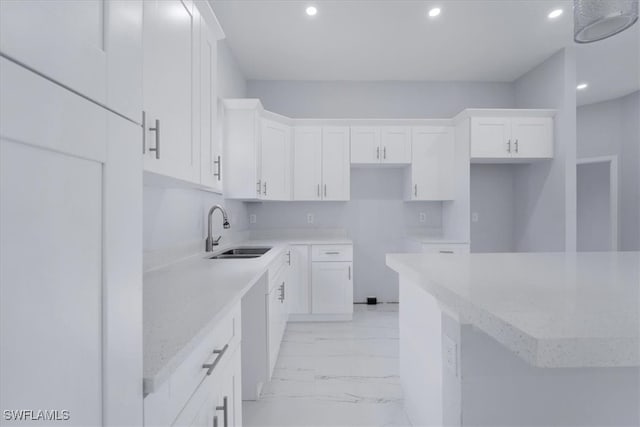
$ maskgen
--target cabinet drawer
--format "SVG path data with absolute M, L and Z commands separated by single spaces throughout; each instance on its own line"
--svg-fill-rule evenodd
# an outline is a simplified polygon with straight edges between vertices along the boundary
M 422 253 L 431 253 L 454 254 L 466 254 L 470 253 L 470 249 L 468 244 L 460 244 L 446 243 L 442 244 L 428 243 L 422 243 Z
M 352 245 L 312 245 L 312 261 L 323 261 L 327 262 L 334 261 L 352 261 L 353 257 L 353 249 Z
M 229 358 L 240 341 L 241 331 L 240 302 L 229 313 L 222 318 L 192 351 L 166 382 L 157 390 L 145 397 L 144 402 L 144 411 L 145 425 L 170 425 L 175 419 L 197 389 L 215 380 L 214 372 L 221 369 Z M 208 369 L 202 366 L 206 364 L 211 365 Z

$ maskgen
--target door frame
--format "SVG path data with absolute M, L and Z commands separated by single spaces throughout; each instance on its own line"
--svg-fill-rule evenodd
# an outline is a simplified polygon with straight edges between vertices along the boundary
M 580 158 L 576 160 L 576 172 L 577 174 L 577 169 L 580 165 L 601 163 L 609 163 L 610 203 L 610 207 L 609 211 L 610 215 L 610 250 L 615 251 L 619 251 L 619 216 L 619 201 L 618 156 L 616 155 L 609 155 L 605 156 L 590 157 Z M 576 193 L 578 184 L 576 180 Z M 577 244 L 577 234 L 576 236 L 576 246 Z

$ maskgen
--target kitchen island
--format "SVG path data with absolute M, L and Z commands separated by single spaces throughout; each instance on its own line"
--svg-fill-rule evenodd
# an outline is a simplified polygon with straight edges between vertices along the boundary
M 388 254 L 387 265 L 400 274 L 400 372 L 405 394 L 405 406 L 414 425 L 640 425 L 640 252 L 611 252 L 607 253 Z

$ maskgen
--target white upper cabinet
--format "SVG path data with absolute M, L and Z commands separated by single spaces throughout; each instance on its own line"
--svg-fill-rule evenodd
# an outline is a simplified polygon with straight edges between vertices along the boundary
M 141 100 L 141 65 L 142 1 L 73 0 L 63 1 L 0 1 L 0 53 L 26 66 L 74 91 L 135 121 L 140 122 Z
M 349 128 L 345 126 L 327 126 L 323 128 L 322 159 L 322 175 L 323 179 L 322 188 L 322 200 L 345 201 L 350 199 L 350 163 L 349 158 L 350 151 Z
M 380 127 L 359 127 L 351 126 L 351 164 L 371 164 L 380 163 Z
M 308 127 L 302 126 L 294 129 L 293 200 L 350 200 L 349 128 L 345 126 L 312 126 Z
M 217 93 L 217 42 L 219 38 L 218 27 L 212 11 L 207 5 L 200 5 L 199 46 L 199 57 L 200 83 L 198 92 L 200 100 L 199 117 L 200 129 L 200 184 L 214 191 L 221 193 L 223 189 L 222 176 L 222 157 L 221 124 Z
M 377 164 L 381 163 L 396 164 L 409 164 L 411 161 L 411 128 L 403 126 L 351 126 L 351 164 Z
M 294 131 L 293 146 L 293 200 L 322 200 L 322 127 L 316 127 L 295 127 Z
M 146 141 L 144 164 L 145 170 L 192 182 L 200 182 L 199 142 L 195 131 L 195 112 L 198 107 L 199 97 L 195 96 L 196 92 L 197 74 L 194 70 L 193 52 L 196 45 L 194 41 L 198 36 L 197 30 L 199 19 L 193 5 L 179 0 L 149 0 L 144 2 L 143 40 L 144 44 L 143 83 L 144 109 L 146 113 L 145 133 Z
M 229 198 L 255 200 L 290 200 L 292 167 L 291 152 L 291 127 L 285 123 L 286 118 L 264 111 L 259 100 L 255 99 L 225 99 L 223 159 L 225 190 L 225 195 Z
M 386 126 L 381 128 L 381 163 L 402 164 L 407 164 L 411 163 L 411 128 L 403 126 Z
M 470 151 L 472 160 L 481 161 L 501 160 L 506 161 L 518 161 L 549 158 L 553 158 L 553 118 L 536 116 L 530 117 L 522 116 L 498 117 L 471 117 L 471 138 Z
M 455 184 L 455 145 L 454 128 L 445 126 L 425 126 L 423 127 L 413 127 L 412 132 L 412 162 L 408 176 L 405 200 L 454 200 Z
M 291 128 L 288 126 L 275 121 L 262 118 L 261 159 L 261 175 L 262 199 L 269 200 L 291 200 L 291 177 L 290 136 Z

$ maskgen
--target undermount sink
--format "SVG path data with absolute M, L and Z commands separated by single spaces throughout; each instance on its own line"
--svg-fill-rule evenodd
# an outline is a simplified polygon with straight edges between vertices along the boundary
M 209 257 L 209 259 L 246 259 L 257 258 L 263 255 L 271 249 L 271 247 L 236 247 L 217 254 L 213 256 Z

